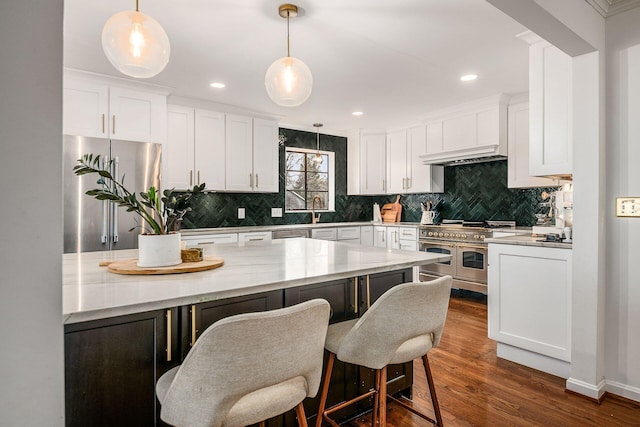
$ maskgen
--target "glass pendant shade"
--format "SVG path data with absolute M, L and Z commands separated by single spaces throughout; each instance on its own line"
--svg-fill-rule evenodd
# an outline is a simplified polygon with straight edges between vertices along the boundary
M 122 11 L 112 16 L 103 27 L 102 36 L 102 44 L 104 52 L 108 59 L 115 68 L 124 74 L 136 78 L 150 78 L 161 72 L 168 63 L 170 55 L 170 45 L 169 40 L 164 30 L 156 20 L 138 11 Z
M 313 84 L 313 78 L 309 67 L 302 61 L 293 57 L 287 56 L 278 59 L 270 65 L 266 73 L 265 80 L 265 84 L 267 92 L 272 101 L 281 106 L 290 107 L 298 106 L 305 102 L 309 97 L 311 93 Z

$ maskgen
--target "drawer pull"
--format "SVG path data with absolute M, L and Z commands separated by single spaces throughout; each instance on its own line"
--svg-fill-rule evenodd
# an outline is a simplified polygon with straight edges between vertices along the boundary
M 172 359 L 172 313 L 171 309 L 168 309 L 166 314 L 167 324 L 167 351 L 166 349 L 167 357 L 167 362 L 170 362 Z
M 191 309 L 191 344 L 192 348 L 195 345 L 197 329 L 196 328 L 196 306 L 192 304 Z

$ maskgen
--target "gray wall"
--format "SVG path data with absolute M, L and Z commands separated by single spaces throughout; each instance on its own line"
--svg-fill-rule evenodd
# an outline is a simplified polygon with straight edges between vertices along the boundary
M 62 64 L 63 0 L 32 0 L 27 1 L 4 1 L 0 3 L 0 113 L 0 192 L 3 196 L 0 233 L 2 237 L 0 263 L 1 278 L 0 283 L 0 375 L 2 386 L 0 401 L 0 426 L 59 426 L 63 424 L 63 336 L 61 300 L 62 212 L 62 129 Z

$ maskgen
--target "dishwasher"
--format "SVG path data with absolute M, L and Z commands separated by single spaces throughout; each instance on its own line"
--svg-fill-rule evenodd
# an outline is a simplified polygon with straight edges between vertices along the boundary
M 272 233 L 272 238 L 275 239 L 295 238 L 299 237 L 310 238 L 310 229 L 295 229 L 293 230 L 274 230 Z

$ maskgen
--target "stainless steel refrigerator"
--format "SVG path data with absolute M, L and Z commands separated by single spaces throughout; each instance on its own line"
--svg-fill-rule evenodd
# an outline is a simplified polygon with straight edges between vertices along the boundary
M 128 231 L 140 224 L 140 217 L 108 201 L 99 201 L 85 194 L 87 190 L 99 188 L 97 183 L 98 176 L 93 174 L 80 176 L 74 175 L 73 168 L 84 154 L 99 154 L 107 160 L 112 159 L 112 175 L 120 180 L 124 174 L 124 185 L 132 192 L 146 191 L 151 185 L 160 188 L 161 148 L 160 144 L 65 135 L 64 140 L 64 253 L 98 251 L 137 248 L 137 237 L 141 230 Z

